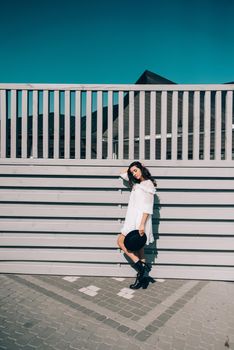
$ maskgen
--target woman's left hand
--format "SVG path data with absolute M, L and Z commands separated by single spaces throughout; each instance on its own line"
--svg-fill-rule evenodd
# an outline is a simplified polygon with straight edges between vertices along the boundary
M 140 225 L 138 230 L 139 230 L 140 235 L 142 236 L 144 234 L 145 230 L 144 229 L 144 225 Z

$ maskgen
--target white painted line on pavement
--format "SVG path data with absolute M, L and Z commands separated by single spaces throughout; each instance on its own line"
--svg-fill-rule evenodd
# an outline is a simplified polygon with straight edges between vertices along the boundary
M 96 292 L 100 290 L 100 288 L 93 285 L 89 285 L 91 286 L 80 288 L 82 289 L 79 289 L 80 292 L 90 296 L 95 296 L 99 293 Z
M 73 282 L 74 282 L 81 277 L 70 276 L 66 276 L 62 278 L 67 281 L 72 283 Z

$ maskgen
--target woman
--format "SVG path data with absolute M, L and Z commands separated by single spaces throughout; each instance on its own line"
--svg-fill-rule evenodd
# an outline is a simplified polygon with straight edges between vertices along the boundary
M 124 180 L 128 181 L 131 188 L 132 189 L 127 210 L 125 221 L 117 242 L 119 246 L 123 251 L 134 263 L 134 267 L 138 272 L 136 280 L 134 284 L 130 285 L 130 288 L 135 289 L 142 287 L 144 288 L 144 278 L 143 278 L 145 271 L 149 269 L 145 262 L 144 251 L 144 247 L 137 251 L 133 252 L 127 250 L 124 244 L 125 237 L 131 230 L 139 230 L 140 235 L 146 234 L 147 238 L 146 245 L 153 243 L 154 239 L 152 228 L 152 218 L 156 183 L 152 177 L 148 169 L 138 161 L 133 161 L 125 172 L 120 175 Z

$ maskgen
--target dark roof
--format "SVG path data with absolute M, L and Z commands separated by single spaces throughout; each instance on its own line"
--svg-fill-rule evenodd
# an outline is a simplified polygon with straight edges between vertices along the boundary
M 176 84 L 176 83 L 163 77 L 148 70 L 145 70 L 143 73 L 136 82 L 135 84 Z

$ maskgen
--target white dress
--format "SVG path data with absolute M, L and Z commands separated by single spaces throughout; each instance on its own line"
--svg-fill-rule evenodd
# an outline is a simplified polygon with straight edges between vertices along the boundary
M 153 242 L 154 240 L 152 225 L 152 218 L 154 201 L 154 197 L 156 190 L 151 180 L 145 180 L 134 185 L 131 192 L 124 224 L 122 228 L 121 233 L 125 236 L 131 231 L 139 228 L 141 221 L 143 213 L 148 213 L 149 215 L 146 221 L 145 226 L 145 233 L 147 237 L 146 245 L 147 245 Z M 124 180 L 128 181 L 128 176 L 126 172 L 120 175 Z

